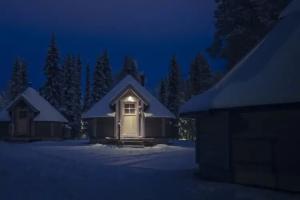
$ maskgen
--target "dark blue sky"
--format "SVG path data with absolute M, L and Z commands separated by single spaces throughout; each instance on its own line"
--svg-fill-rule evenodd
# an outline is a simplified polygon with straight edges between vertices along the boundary
M 89 63 L 93 68 L 96 58 L 104 49 L 108 49 L 110 55 L 113 71 L 117 72 L 121 66 L 125 55 L 130 55 L 137 59 L 139 66 L 139 70 L 146 74 L 148 87 L 155 87 L 159 79 L 167 74 L 171 56 L 176 54 L 185 76 L 187 73 L 189 64 L 198 52 L 203 52 L 211 42 L 214 30 L 213 23 L 214 0 L 84 0 L 28 0 L 24 1 L 18 0 L 0 0 L 1 11 L 0 24 L 0 65 L 1 71 L 0 88 L 4 88 L 10 78 L 13 61 L 18 55 L 27 61 L 29 68 L 29 74 L 34 87 L 38 88 L 44 79 L 42 71 L 49 41 L 52 32 L 56 33 L 59 48 L 62 57 L 68 53 L 81 54 L 84 64 Z M 214 68 L 220 68 L 220 62 L 212 62 Z

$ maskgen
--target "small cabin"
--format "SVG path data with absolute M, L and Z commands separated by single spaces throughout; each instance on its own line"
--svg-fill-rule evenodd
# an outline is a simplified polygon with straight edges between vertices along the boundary
M 63 138 L 66 133 L 66 123 L 68 123 L 64 116 L 57 111 L 52 105 L 42 97 L 40 95 L 37 91 L 30 87 L 23 92 L 19 95 L 3 109 L 0 113 L 0 138 L 13 139 L 11 138 L 36 139 L 56 139 Z
M 172 122 L 176 117 L 137 81 L 130 75 L 128 75 L 122 80 L 105 96 L 85 113 L 83 115 L 83 119 L 88 122 L 88 133 L 92 141 L 138 139 L 142 140 L 152 139 L 158 141 L 162 141 L 170 137 L 172 133 Z
M 298 154 L 300 150 L 300 71 L 300 1 L 294 0 L 282 14 L 278 23 L 262 41 L 236 66 L 215 86 L 202 94 L 192 97 L 180 110 L 182 116 L 189 117 L 196 119 L 197 130 L 196 151 L 196 157 L 199 168 L 199 175 L 205 179 L 226 181 L 292 191 L 300 192 L 300 158 Z

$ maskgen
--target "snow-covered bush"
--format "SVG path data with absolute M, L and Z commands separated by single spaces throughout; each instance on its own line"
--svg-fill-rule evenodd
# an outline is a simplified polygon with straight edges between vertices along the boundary
M 180 137 L 182 139 L 192 140 L 195 139 L 196 131 L 196 127 L 195 120 L 190 118 L 179 118 L 178 123 L 179 138 Z

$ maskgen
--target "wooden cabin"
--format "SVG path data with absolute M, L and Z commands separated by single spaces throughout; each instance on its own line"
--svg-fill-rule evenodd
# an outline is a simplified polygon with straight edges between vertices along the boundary
M 64 116 L 57 111 L 52 105 L 42 97 L 41 97 L 37 91 L 30 87 L 23 92 L 19 95 L 11 102 L 0 113 L 0 137 L 8 139 L 16 138 L 31 139 L 57 139 L 65 137 L 66 130 L 65 126 L 68 121 L 66 120 Z
M 148 140 L 163 141 L 169 137 L 172 132 L 172 121 L 176 117 L 139 83 L 132 76 L 128 75 L 122 80 L 105 96 L 83 115 L 83 119 L 88 122 L 88 132 L 92 141 L 97 141 L 101 142 L 109 140 Z
M 180 109 L 182 116 L 194 118 L 197 122 L 197 135 L 196 154 L 200 177 L 208 179 L 226 181 L 292 191 L 300 191 L 300 158 L 298 154 L 300 150 L 300 62 L 300 1 L 294 0 L 282 14 L 278 23 L 262 41 L 236 66 L 215 86 L 203 94 L 193 97 Z

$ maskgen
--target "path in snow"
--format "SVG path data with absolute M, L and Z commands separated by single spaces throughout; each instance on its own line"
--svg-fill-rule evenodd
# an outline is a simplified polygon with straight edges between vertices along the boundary
M 195 177 L 194 150 L 193 145 L 189 142 L 177 142 L 170 146 L 165 145 L 143 148 L 131 148 L 127 147 L 119 148 L 114 146 L 94 145 L 89 145 L 87 141 L 64 141 L 60 142 L 41 142 L 22 144 L 17 144 L 0 142 L 0 200 L 7 200 L 32 200 L 48 200 L 52 199 L 59 200 L 95 199 L 112 200 L 116 199 L 143 200 L 157 200 L 161 199 L 204 200 L 278 200 L 289 199 L 293 200 L 300 199 L 299 195 L 288 194 L 221 183 L 212 183 L 201 181 Z

